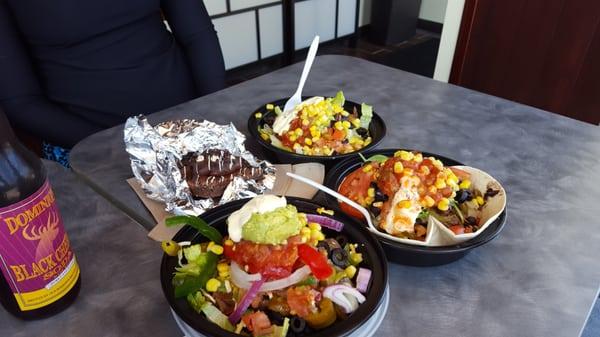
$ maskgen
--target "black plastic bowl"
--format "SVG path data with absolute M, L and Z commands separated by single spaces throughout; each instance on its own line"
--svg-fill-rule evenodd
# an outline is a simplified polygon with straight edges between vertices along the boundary
M 323 164 L 328 168 L 332 167 L 338 160 L 342 160 L 352 156 L 375 148 L 382 140 L 386 133 L 386 127 L 384 122 L 374 111 L 372 120 L 369 126 L 369 132 L 373 142 L 359 150 L 351 153 L 328 156 L 315 156 L 298 154 L 275 147 L 269 142 L 261 138 L 257 127 L 264 125 L 265 117 L 276 114 L 272 111 L 267 111 L 264 104 L 258 108 L 250 115 L 247 126 L 252 138 L 257 142 L 265 149 L 267 154 L 273 162 L 294 164 L 298 163 L 313 162 L 318 162 Z M 352 111 L 355 106 L 360 116 L 361 104 L 347 100 L 344 105 L 345 111 Z M 288 98 L 284 98 L 269 103 L 283 108 Z M 256 112 L 262 112 L 262 118 L 255 118 Z M 310 96 L 304 96 L 303 100 L 310 98 Z
M 459 244 L 448 246 L 428 247 L 406 244 L 398 242 L 379 236 L 378 239 L 381 243 L 389 261 L 405 265 L 420 266 L 432 266 L 441 265 L 453 262 L 463 257 L 473 249 L 488 242 L 497 236 L 504 227 L 506 219 L 506 208 L 496 220 L 492 223 L 481 233 L 476 237 L 468 241 Z M 325 185 L 334 190 L 337 191 L 345 177 L 362 165 L 363 161 L 359 156 L 355 156 L 337 164 L 328 173 L 325 180 Z M 432 156 L 438 158 L 445 166 L 464 165 L 458 161 L 435 154 L 422 152 L 425 157 Z M 362 154 L 367 158 L 372 155 L 379 154 L 389 156 L 393 156 L 397 149 L 381 149 Z M 338 201 L 333 197 L 327 195 L 326 198 L 329 207 L 338 206 Z
M 324 234 L 328 237 L 334 237 L 341 234 L 345 235 L 351 242 L 359 243 L 359 250 L 363 255 L 364 260 L 361 265 L 372 270 L 372 276 L 366 297 L 367 299 L 359 308 L 346 319 L 335 323 L 329 327 L 309 335 L 313 337 L 346 336 L 368 321 L 374 311 L 380 307 L 388 280 L 387 264 L 384 253 L 377 239 L 357 220 L 334 208 L 335 212 L 334 218 L 346 224 L 341 233 L 323 228 Z M 217 325 L 207 320 L 203 314 L 196 313 L 187 302 L 186 299 L 174 299 L 174 292 L 171 282 L 177 263 L 177 257 L 171 257 L 164 254 L 161 265 L 161 282 L 163 291 L 171 307 L 182 320 L 201 334 L 207 336 L 222 336 L 239 337 L 239 335 L 223 330 Z M 226 234 L 227 230 L 226 220 L 229 215 L 243 206 L 250 199 L 244 199 L 225 204 L 210 210 L 202 215 L 202 219 L 219 230 L 222 234 Z M 207 241 L 204 237 L 200 236 L 195 229 L 187 226 L 178 232 L 174 238 L 175 241 L 191 241 L 195 243 Z M 309 213 L 316 213 L 316 208 L 323 206 L 309 200 L 297 198 L 287 197 L 288 203 L 296 206 L 300 212 Z

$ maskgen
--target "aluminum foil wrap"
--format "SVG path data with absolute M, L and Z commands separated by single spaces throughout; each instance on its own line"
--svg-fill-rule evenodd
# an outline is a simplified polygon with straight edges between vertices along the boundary
M 255 196 L 273 188 L 275 180 L 275 167 L 267 161 L 257 160 L 244 146 L 245 136 L 236 129 L 233 124 L 221 125 L 208 121 L 182 120 L 164 122 L 152 128 L 145 116 L 130 117 L 125 124 L 124 133 L 124 139 L 126 150 L 130 156 L 132 171 L 148 197 L 165 203 L 166 211 L 179 214 L 199 215 L 211 208 L 235 200 Z M 181 174 L 178 165 L 183 157 L 189 153 L 200 153 L 212 149 L 217 150 L 225 150 L 235 156 L 243 158 L 250 166 L 262 168 L 263 174 L 262 179 L 245 179 L 239 176 L 234 178 L 226 188 L 222 197 L 218 201 L 211 198 L 205 199 L 194 199 L 191 194 L 187 183 Z

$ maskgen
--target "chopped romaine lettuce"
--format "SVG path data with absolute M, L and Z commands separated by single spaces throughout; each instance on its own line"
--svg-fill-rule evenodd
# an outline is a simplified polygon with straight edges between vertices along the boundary
M 335 104 L 340 106 L 343 107 L 345 103 L 345 99 L 344 95 L 342 91 L 338 91 L 336 95 L 331 101 L 332 104 Z
M 190 246 L 183 249 L 184 255 L 188 262 L 195 261 L 201 254 L 202 253 L 200 244 L 196 244 Z
M 361 107 L 360 127 L 367 129 L 368 129 L 370 123 L 372 119 L 373 113 L 372 106 L 363 103 L 362 102 Z
M 188 302 L 196 312 L 200 313 L 202 309 L 202 306 L 206 303 L 206 299 L 199 290 L 195 293 L 192 293 L 188 294 L 187 299 Z
M 223 314 L 220 310 L 209 302 L 205 302 L 202 307 L 201 310 L 206 316 L 208 320 L 216 324 L 223 329 L 231 332 L 235 331 L 235 327 L 230 323 L 227 316 Z

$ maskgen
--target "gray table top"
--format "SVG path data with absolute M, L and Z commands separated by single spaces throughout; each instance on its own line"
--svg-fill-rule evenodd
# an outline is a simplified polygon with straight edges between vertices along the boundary
M 142 227 L 79 181 L 73 173 L 52 162 L 45 162 L 65 227 L 81 269 L 81 290 L 74 304 L 61 313 L 44 320 L 27 322 L 16 319 L 0 308 L 0 336 L 12 337 L 33 336 L 182 336 L 171 315 L 168 304 L 162 293 L 160 282 L 158 276 L 162 252 L 159 245 L 147 238 L 147 233 Z
M 349 100 L 371 103 L 387 123 L 388 133 L 380 147 L 408 148 L 437 153 L 485 170 L 502 182 L 508 193 L 508 216 L 506 228 L 498 238 L 454 264 L 432 268 L 417 268 L 390 264 L 391 300 L 389 311 L 378 335 L 398 336 L 579 336 L 598 293 L 600 282 L 600 222 L 597 211 L 600 198 L 600 128 L 537 109 L 347 56 L 322 56 L 317 58 L 305 88 L 306 95 L 332 95 L 341 88 Z M 205 97 L 150 115 L 151 123 L 180 118 L 204 118 L 220 123 L 233 122 L 240 131 L 247 133 L 246 122 L 251 111 L 263 104 L 290 94 L 295 88 L 303 64 L 296 64 Z M 75 147 L 70 157 L 75 171 L 94 188 L 146 227 L 152 226 L 153 220 L 124 180 L 132 176 L 122 140 L 122 125 L 89 137 Z M 249 142 L 248 148 L 256 151 L 256 144 Z

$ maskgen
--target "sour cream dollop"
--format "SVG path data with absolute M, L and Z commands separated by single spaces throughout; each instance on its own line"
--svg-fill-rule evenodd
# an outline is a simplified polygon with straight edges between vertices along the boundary
M 302 110 L 306 106 L 316 104 L 324 100 L 324 97 L 316 96 L 303 101 L 291 110 L 282 112 L 281 114 L 277 116 L 273 124 L 273 132 L 281 136 L 289 130 L 292 122 L 297 116 L 298 112 Z
M 227 220 L 228 226 L 228 231 L 230 239 L 235 242 L 239 242 L 242 238 L 242 229 L 244 225 L 255 212 L 260 214 L 272 211 L 276 209 L 287 205 L 287 201 L 285 197 L 280 197 L 273 195 L 258 195 L 249 201 L 241 208 L 230 215 Z

